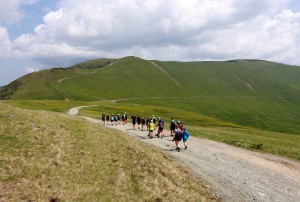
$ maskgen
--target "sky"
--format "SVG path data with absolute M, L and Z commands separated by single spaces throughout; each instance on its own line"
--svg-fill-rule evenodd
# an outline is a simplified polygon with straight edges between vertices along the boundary
M 86 60 L 100 58 L 120 58 L 126 56 L 130 56 L 167 61 L 219 61 L 237 59 L 260 59 L 300 66 L 300 0 L 294 0 L 162 0 L 87 0 L 83 1 L 67 0 L 0 0 L 0 86 L 3 86 L 24 75 L 32 72 L 54 67 L 67 67 Z

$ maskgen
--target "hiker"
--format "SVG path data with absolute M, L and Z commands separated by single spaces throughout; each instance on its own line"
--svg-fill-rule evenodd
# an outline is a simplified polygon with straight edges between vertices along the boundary
M 183 125 L 181 121 L 180 120 L 177 122 L 177 126 L 180 130 L 181 132 L 183 128 Z
M 141 128 L 142 132 L 144 130 L 144 126 L 146 122 L 144 117 L 142 117 L 141 120 L 141 126 L 142 124 Z
M 105 121 L 106 117 L 104 113 L 102 115 L 102 122 L 105 126 Z
M 155 126 L 156 121 L 156 117 L 153 115 L 152 114 L 152 119 Z
M 149 130 L 150 119 L 148 117 L 146 120 L 147 130 Z
M 174 120 L 172 118 L 170 125 L 171 137 L 175 135 L 172 135 L 176 133 L 175 132 L 176 124 Z
M 158 127 L 158 134 L 157 132 L 158 137 L 163 138 L 164 134 L 163 136 L 164 121 L 159 118 Z
M 140 129 L 140 127 L 141 119 L 138 115 L 137 120 L 138 129 Z
M 179 143 L 182 139 L 182 133 L 179 127 L 178 126 L 175 130 L 175 135 L 173 140 L 175 141 L 176 149 L 179 153 L 180 151 Z
M 118 114 L 118 124 L 120 124 L 121 116 L 122 115 Z
M 189 134 L 187 130 L 185 129 L 187 128 L 183 128 L 182 136 L 183 136 L 184 149 L 186 150 L 187 148 L 186 142 L 189 137 Z
M 123 125 L 127 123 L 127 115 L 125 111 L 123 115 L 122 114 L 122 119 Z
M 114 118 L 114 124 L 117 125 L 118 123 L 118 115 L 115 115 Z
M 106 124 L 109 125 L 109 122 L 110 118 L 108 114 L 106 116 Z
M 151 140 L 153 138 L 153 134 L 155 127 L 155 125 L 152 119 L 151 118 L 149 125 L 149 134 L 148 135 Z
M 157 128 L 159 127 L 160 117 L 158 117 L 158 121 Z M 159 137 L 159 133 L 158 135 L 159 131 L 158 129 L 157 132 L 156 136 Z M 154 122 L 154 124 L 155 124 L 155 123 Z
M 112 113 L 110 118 L 111 122 L 111 125 L 115 124 L 114 123 L 114 115 Z
M 136 120 L 136 116 L 134 115 L 131 116 L 133 128 L 135 131 Z

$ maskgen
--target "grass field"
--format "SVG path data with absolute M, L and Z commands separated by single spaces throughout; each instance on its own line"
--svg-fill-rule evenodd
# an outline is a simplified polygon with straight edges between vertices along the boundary
M 269 153 L 283 156 L 300 161 L 300 136 L 295 134 L 274 132 L 270 132 L 253 128 L 242 126 L 203 115 L 194 112 L 166 107 L 160 107 L 148 105 L 119 103 L 103 102 L 75 102 L 53 101 L 5 101 L 4 103 L 24 108 L 36 110 L 46 110 L 66 113 L 71 108 L 77 106 L 83 106 L 98 105 L 95 107 L 84 108 L 80 110 L 80 115 L 101 119 L 102 113 L 107 114 L 121 114 L 126 111 L 129 117 L 133 114 L 150 118 L 153 113 L 157 117 L 159 116 L 166 121 L 166 128 L 168 126 L 170 119 L 181 120 L 188 129 L 192 136 L 209 139 L 222 142 L 247 149 L 254 150 L 265 153 Z
M 36 106 L 35 110 L 20 109 L 6 103 L 0 102 L 0 186 L 0 201 L 110 201 L 114 200 L 121 201 L 209 201 L 215 200 L 205 189 L 203 183 L 191 177 L 188 172 L 163 153 L 120 132 L 106 128 L 101 125 L 96 125 L 78 118 L 73 118 L 61 113 L 36 110 L 42 106 Z M 44 103 L 47 110 L 53 104 L 53 109 L 57 109 L 57 103 Z
M 2 90 L 2 96 L 16 100 L 67 100 L 84 102 L 110 100 L 116 100 L 120 99 L 119 103 L 133 104 L 147 106 L 158 106 L 182 110 L 204 115 L 225 122 L 266 131 L 296 134 L 300 135 L 300 67 L 264 61 L 254 60 L 237 60 L 221 62 L 175 62 L 149 61 L 134 57 L 126 57 L 119 59 L 101 59 L 84 62 L 67 69 L 57 68 L 34 73 L 20 78 L 16 83 Z
M 300 161 L 300 136 L 295 134 L 274 132 L 270 132 L 253 128 L 238 125 L 223 121 L 196 113 L 183 110 L 163 107 L 126 104 L 112 103 L 102 103 L 97 107 L 84 108 L 80 110 L 80 115 L 89 116 L 95 118 L 101 119 L 101 114 L 114 114 L 123 113 L 126 111 L 129 116 L 134 115 L 149 117 L 149 119 L 153 113 L 157 117 L 159 116 L 166 121 L 166 128 L 169 128 L 169 123 L 171 118 L 182 121 L 185 127 L 187 127 L 192 136 L 209 139 L 229 144 L 251 150 L 253 150 L 265 153 L 269 153 L 283 156 Z

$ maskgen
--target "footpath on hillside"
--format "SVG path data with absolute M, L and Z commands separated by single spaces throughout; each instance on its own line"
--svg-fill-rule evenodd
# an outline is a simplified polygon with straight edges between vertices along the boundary
M 147 131 L 134 130 L 131 124 L 122 125 L 104 125 L 107 127 L 122 131 L 127 134 L 139 139 L 142 141 L 155 146 L 170 155 L 174 157 L 184 166 L 194 174 L 202 179 L 213 193 L 223 201 L 264 201 L 300 202 L 300 163 L 295 161 L 269 154 L 263 154 L 235 147 L 225 144 L 204 139 L 190 137 L 188 141 L 188 149 L 177 152 L 173 141 L 169 131 L 164 131 L 165 135 L 163 139 L 157 138 L 149 139 L 147 136 Z M 72 116 L 76 116 L 79 109 L 86 106 L 81 106 L 69 110 L 68 114 Z M 102 121 L 87 117 L 79 116 L 95 124 L 102 124 Z M 183 148 L 182 141 L 180 147 Z

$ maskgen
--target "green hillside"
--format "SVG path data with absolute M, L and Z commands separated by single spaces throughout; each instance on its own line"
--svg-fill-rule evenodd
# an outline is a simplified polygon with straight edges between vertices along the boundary
M 126 57 L 116 60 L 101 59 L 84 62 L 66 69 L 57 69 L 46 70 L 27 75 L 19 79 L 2 89 L 0 95 L 2 99 L 21 100 L 39 100 L 43 99 L 60 100 L 87 101 L 113 100 L 117 102 L 127 104 L 137 104 L 141 106 L 167 107 L 196 113 L 239 125 L 257 128 L 261 130 L 266 130 L 287 133 L 300 134 L 300 67 L 287 65 L 272 62 L 256 60 L 235 60 L 223 62 L 175 62 L 151 61 L 133 57 Z

